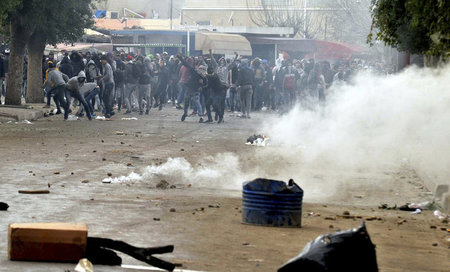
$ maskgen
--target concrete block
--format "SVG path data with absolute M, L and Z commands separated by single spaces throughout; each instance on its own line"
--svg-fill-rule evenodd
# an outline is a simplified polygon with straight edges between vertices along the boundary
M 442 197 L 442 207 L 444 212 L 448 214 L 450 213 L 450 193 L 445 193 Z
M 77 262 L 85 256 L 87 241 L 88 228 L 86 224 L 80 223 L 23 223 L 19 224 L 10 224 L 8 236 L 8 255 L 10 260 L 27 261 L 44 261 L 67 262 Z

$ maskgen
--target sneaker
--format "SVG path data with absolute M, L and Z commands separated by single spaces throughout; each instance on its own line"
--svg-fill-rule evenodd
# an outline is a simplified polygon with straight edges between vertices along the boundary
M 94 113 L 92 114 L 91 115 L 92 118 L 96 118 L 98 116 Z
M 84 113 L 80 113 L 76 115 L 79 117 L 83 117 L 84 115 Z
M 250 115 L 247 115 L 247 119 L 251 119 Z
M 163 105 L 161 103 L 159 106 L 159 111 L 161 111 L 163 107 Z
M 187 114 L 183 114 L 181 118 L 181 121 L 185 121 L 186 115 Z
M 177 104 L 176 109 L 180 109 L 180 110 L 184 108 L 179 105 L 178 106 Z
M 111 115 L 109 114 L 105 114 L 104 117 L 107 118 L 111 118 Z
M 146 110 L 145 113 L 147 115 L 149 115 L 149 110 Z
M 214 117 L 215 121 L 217 121 L 219 120 L 219 117 L 217 113 L 215 115 L 215 119 Z
M 130 114 L 133 113 L 129 110 L 128 110 L 123 114 Z
M 220 117 L 218 121 L 218 125 L 219 124 L 224 122 L 223 117 Z
M 141 111 L 140 110 L 139 115 L 143 115 L 143 111 Z
M 43 108 L 50 108 L 50 105 L 44 105 Z
M 199 123 L 203 123 L 204 122 L 202 116 L 199 120 Z
M 211 119 L 207 119 L 209 120 L 204 121 L 204 123 L 211 123 L 214 121 Z
M 194 116 L 197 115 L 197 112 L 193 111 L 190 115 L 190 116 Z
M 245 119 L 248 118 L 244 115 L 241 115 L 240 117 L 241 119 Z

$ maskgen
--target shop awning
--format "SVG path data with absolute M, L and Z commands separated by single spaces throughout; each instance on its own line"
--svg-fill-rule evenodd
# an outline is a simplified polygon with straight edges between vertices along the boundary
M 233 55 L 236 51 L 239 55 L 248 56 L 252 56 L 252 49 L 250 44 L 248 40 L 244 37 L 240 35 L 236 34 L 211 33 L 207 32 L 197 32 L 195 35 L 195 50 L 199 50 L 202 51 L 202 54 L 208 54 L 211 48 L 214 54 Z

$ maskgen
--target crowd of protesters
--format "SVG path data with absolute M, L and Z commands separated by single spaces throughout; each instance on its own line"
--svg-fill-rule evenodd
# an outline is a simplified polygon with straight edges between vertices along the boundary
M 50 108 L 52 97 L 57 109 L 56 114 L 64 114 L 64 120 L 68 119 L 71 112 L 71 102 L 73 97 L 73 106 L 80 105 L 79 110 L 74 114 L 80 117 L 85 116 L 90 120 L 100 114 L 107 118 L 111 118 L 115 112 L 149 114 L 152 107 L 162 111 L 164 106 L 170 105 L 183 111 L 180 121 L 185 121 L 186 117 L 198 115 L 200 123 L 224 122 L 224 115 L 227 110 L 244 119 L 250 119 L 252 111 L 284 111 L 293 107 L 297 102 L 320 103 L 326 100 L 328 89 L 334 84 L 343 84 L 351 81 L 359 70 L 369 69 L 383 72 L 382 66 L 369 65 L 360 60 L 354 60 L 350 62 L 337 62 L 332 65 L 328 61 L 317 62 L 313 59 L 291 59 L 286 53 L 272 64 L 265 59 L 255 58 L 250 60 L 236 54 L 232 59 L 214 55 L 211 49 L 208 55 L 195 57 L 171 56 L 165 53 L 147 56 L 119 51 L 102 54 L 87 52 L 59 52 L 56 57 L 53 51 L 43 57 L 42 66 L 43 87 L 46 100 L 46 107 Z M 2 96 L 5 91 L 7 72 L 7 54 L 0 59 L 0 74 L 2 81 Z M 26 97 L 27 71 L 27 60 L 25 56 L 23 87 L 22 95 Z

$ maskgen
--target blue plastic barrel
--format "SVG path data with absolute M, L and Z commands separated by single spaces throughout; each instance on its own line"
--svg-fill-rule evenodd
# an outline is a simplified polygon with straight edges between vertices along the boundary
M 289 185 L 282 181 L 271 180 L 267 179 L 257 179 L 243 184 L 243 202 L 242 215 L 243 223 L 266 226 L 281 227 L 301 227 L 302 208 L 303 190 L 291 180 Z

